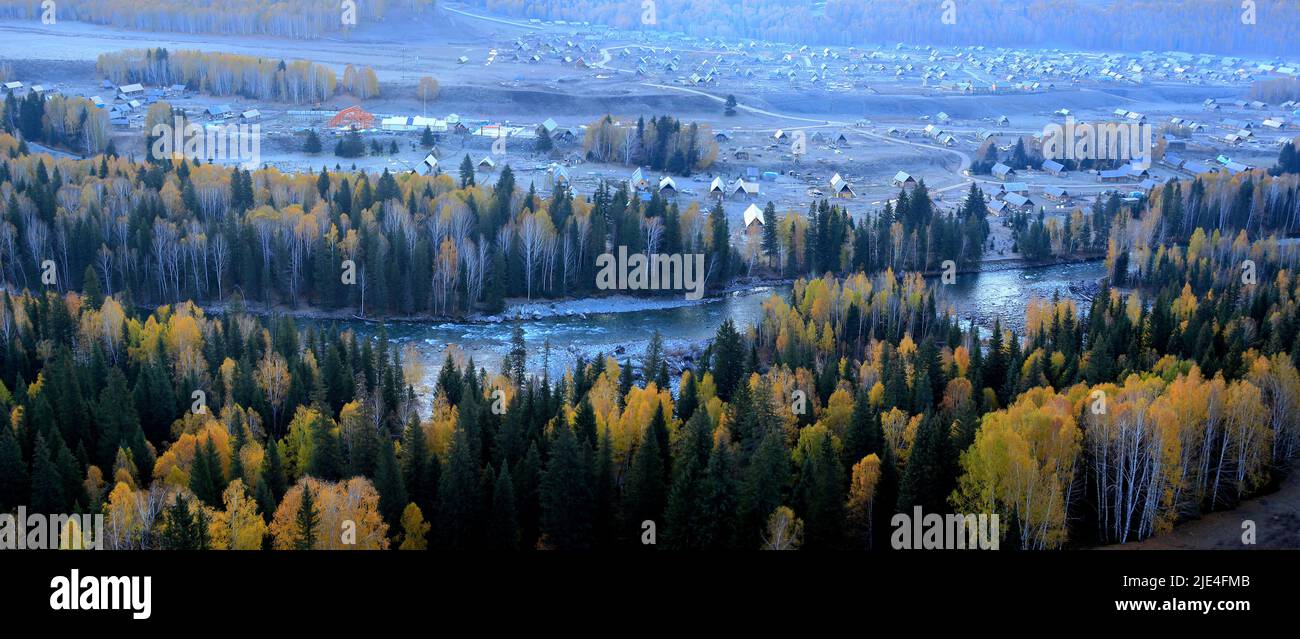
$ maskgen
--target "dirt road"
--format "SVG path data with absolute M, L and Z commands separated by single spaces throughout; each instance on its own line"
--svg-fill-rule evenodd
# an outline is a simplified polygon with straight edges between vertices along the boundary
M 1212 513 L 1201 518 L 1178 526 L 1169 533 L 1138 542 L 1103 547 L 1108 550 L 1229 549 L 1300 549 L 1300 464 L 1295 464 L 1291 473 L 1276 492 L 1246 501 L 1235 510 Z M 1252 545 L 1243 543 L 1243 534 L 1248 525 L 1247 521 L 1254 524 L 1256 543 Z

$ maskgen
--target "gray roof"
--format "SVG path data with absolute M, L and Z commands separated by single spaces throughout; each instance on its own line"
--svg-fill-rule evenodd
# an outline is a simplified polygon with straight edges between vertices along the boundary
M 1018 207 L 1021 207 L 1032 204 L 1032 201 L 1027 197 L 1014 193 L 1008 193 L 1003 199 L 1007 204 Z

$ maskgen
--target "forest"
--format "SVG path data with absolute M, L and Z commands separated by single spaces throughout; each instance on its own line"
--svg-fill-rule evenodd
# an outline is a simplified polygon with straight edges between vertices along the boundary
M 218 96 L 238 96 L 252 99 L 281 101 L 295 104 L 316 103 L 329 99 L 340 89 L 360 99 L 377 97 L 380 91 L 377 77 L 372 68 L 346 65 L 340 84 L 333 70 L 326 66 L 302 60 L 286 61 L 243 55 L 194 51 L 170 51 L 164 48 L 127 50 L 102 54 L 97 58 L 96 70 L 115 84 L 144 83 L 157 86 L 185 85 L 188 89 Z
M 181 3 L 153 0 L 60 0 L 54 4 L 57 21 L 76 20 L 126 29 L 187 33 L 213 33 L 244 36 L 273 36 L 306 39 L 320 38 L 343 32 L 363 21 L 383 21 L 387 15 L 389 2 L 385 0 L 369 0 L 353 3 L 356 21 L 349 25 L 340 19 L 343 3 L 333 0 L 195 0 Z M 39 20 L 42 14 L 42 3 L 23 0 L 0 0 L 0 17 Z M 393 6 L 404 9 L 409 6 L 414 15 L 419 16 L 432 9 L 435 0 L 403 0 Z
M 546 373 L 549 350 L 528 351 L 522 326 L 506 324 L 511 346 L 501 370 L 489 372 L 450 348 L 429 396 L 414 392 L 423 365 L 380 332 L 367 338 L 325 322 L 304 329 L 283 309 L 254 313 L 256 302 L 312 301 L 400 311 L 406 295 L 442 310 L 508 293 L 482 293 L 470 268 L 515 296 L 585 281 L 586 258 L 548 275 L 542 249 L 573 234 L 587 250 L 644 241 L 706 252 L 718 278 L 746 266 L 722 215 L 629 197 L 624 186 L 598 189 L 589 200 L 561 191 L 547 198 L 513 183 L 506 170 L 492 190 L 475 185 L 473 172 L 432 177 L 323 171 L 317 176 L 244 171 L 182 161 L 140 163 L 104 154 L 86 160 L 56 159 L 0 134 L 0 278 L 0 405 L 0 511 L 103 512 L 108 548 L 638 549 L 652 521 L 658 549 L 888 549 L 889 520 L 894 512 L 996 512 L 1006 548 L 1071 548 L 1140 540 L 1266 491 L 1291 469 L 1298 450 L 1300 291 L 1291 244 L 1276 239 L 1295 221 L 1297 175 L 1204 176 L 1158 188 L 1137 206 L 1100 202 L 1069 231 L 1048 229 L 1050 243 L 1105 242 L 1111 276 L 1086 310 L 1060 298 L 1031 300 L 1020 331 L 963 324 L 921 273 L 939 257 L 972 259 L 984 241 L 951 241 L 987 228 L 977 188 L 955 215 L 935 212 L 922 185 L 858 222 L 843 208 L 821 201 L 766 228 L 753 267 L 792 275 L 792 292 L 765 300 L 761 317 L 747 327 L 724 322 L 695 363 L 676 375 L 657 335 L 642 356 L 584 358 L 557 379 Z M 343 258 L 356 258 L 358 280 L 349 292 L 333 288 Z
M 1023 136 L 1018 138 L 1008 153 L 1000 156 L 998 149 L 998 139 L 991 137 L 986 139 L 976 151 L 970 171 L 975 174 L 991 175 L 993 166 L 1000 162 L 1017 171 L 1029 168 L 1040 171 L 1045 158 L 1043 154 L 1044 145 L 1041 137 Z M 1090 159 L 1056 158 L 1064 167 L 1066 171 L 1097 171 L 1121 168 L 1129 164 L 1132 159 L 1116 157 L 1112 158 Z M 1171 125 L 1159 126 L 1160 135 L 1150 150 L 1150 160 L 1154 162 L 1163 158 L 1170 137 L 1190 138 L 1190 132 Z M 1115 122 L 1100 122 L 1095 124 L 1100 127 L 1119 126 L 1123 128 L 1126 124 Z
M 1138 293 L 1103 292 L 1084 316 L 1069 303 L 1042 299 L 1030 305 L 1023 336 L 996 328 L 985 345 L 934 305 L 934 292 L 916 275 L 801 279 L 789 299 L 771 298 L 759 323 L 741 330 L 725 322 L 697 371 L 683 373 L 677 397 L 666 391 L 667 367 L 656 345 L 639 361 L 598 358 L 555 380 L 531 375 L 520 328 L 503 372 L 489 373 L 449 353 L 432 398 L 417 398 L 405 381 L 420 373 L 381 336 L 368 340 L 331 329 L 298 330 L 289 318 L 266 319 L 233 312 L 217 319 L 186 303 L 136 316 L 99 291 L 2 297 L 3 400 L 10 425 L 0 431 L 0 511 L 22 504 L 49 512 L 103 511 L 111 548 L 342 548 L 341 521 L 356 522 L 356 548 L 638 548 L 645 520 L 657 522 L 665 549 L 764 548 L 787 525 L 799 533 L 778 537 L 804 548 L 882 548 L 889 515 L 919 505 L 929 512 L 999 512 L 1008 523 L 1003 533 L 1014 548 L 1045 548 L 1136 540 L 1167 530 L 1181 518 L 1231 506 L 1274 481 L 1289 465 L 1300 441 L 1294 421 L 1300 390 L 1294 359 L 1297 285 L 1289 272 L 1270 261 L 1268 240 L 1237 250 L 1224 240 L 1184 254 L 1176 250 L 1146 282 L 1160 294 L 1148 308 Z M 1243 288 L 1225 264 L 1249 255 L 1265 264 L 1259 283 Z M 422 421 L 414 405 L 432 400 L 432 416 Z M 1177 286 L 1195 270 L 1210 274 Z
M 617 162 L 631 166 L 647 166 L 656 171 L 665 171 L 688 177 L 694 171 L 707 169 L 717 159 L 718 147 L 710 126 L 693 123 L 687 125 L 669 116 L 653 117 L 647 122 L 644 117 L 638 118 L 635 127 L 615 121 L 608 115 L 597 120 L 586 128 L 583 145 L 584 152 L 591 160 L 603 162 Z
M 6 92 L 3 104 L 0 108 L 0 123 L 6 132 L 20 131 L 23 138 L 58 148 L 64 148 L 88 155 L 93 155 L 109 149 L 113 144 L 108 112 L 96 106 L 91 100 L 77 96 L 51 95 L 47 99 L 31 91 L 23 99 L 16 98 L 12 92 Z

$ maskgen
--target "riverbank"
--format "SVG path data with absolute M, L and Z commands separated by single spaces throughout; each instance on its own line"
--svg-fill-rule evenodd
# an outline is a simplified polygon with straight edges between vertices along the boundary
M 671 310 L 712 303 L 734 297 L 770 293 L 794 283 L 795 278 L 740 278 L 723 289 L 713 291 L 697 300 L 686 299 L 683 295 L 644 297 L 622 294 L 544 299 L 507 298 L 504 310 L 498 313 L 477 312 L 466 315 L 433 315 L 429 314 L 373 316 L 362 316 L 353 308 L 327 309 L 311 306 L 268 305 L 243 301 L 240 312 L 262 316 L 286 316 L 305 320 L 359 322 L 374 324 L 397 323 L 425 323 L 498 324 L 521 319 L 538 320 L 563 317 L 585 319 L 592 315 L 634 313 Z M 1039 261 L 1030 261 L 1014 258 L 983 261 L 973 268 L 958 270 L 957 275 L 986 274 L 1014 271 L 1035 271 L 1055 267 L 1098 262 L 1104 260 L 1104 256 L 1082 256 Z M 222 314 L 233 310 L 229 301 L 199 304 L 205 313 Z M 922 272 L 923 278 L 932 279 L 940 277 L 942 272 Z M 151 311 L 157 306 L 142 304 L 138 308 Z M 1087 291 L 1071 289 L 1071 293 L 1089 295 Z
M 428 323 L 499 324 L 521 319 L 537 320 L 564 317 L 584 319 L 591 315 L 633 313 L 668 310 L 708 304 L 733 297 L 768 293 L 780 286 L 792 284 L 793 280 L 770 280 L 762 279 L 737 283 L 696 300 L 673 296 L 655 297 L 641 297 L 620 294 L 574 298 L 538 299 L 509 298 L 505 302 L 505 310 L 496 314 L 476 313 L 460 316 L 420 314 L 416 315 L 361 316 L 352 308 L 330 310 L 311 306 L 294 307 L 281 304 L 268 305 L 243 302 L 237 312 L 260 316 L 286 316 L 304 320 L 360 322 L 372 324 L 397 323 Z M 207 314 L 222 314 L 236 310 L 230 302 L 196 304 Z M 137 308 L 151 312 L 157 305 L 139 304 Z
M 1047 260 L 1032 261 L 1021 258 L 1003 258 L 981 261 L 975 268 L 959 269 L 957 273 L 987 273 L 1011 270 L 1027 270 L 1065 265 L 1090 263 L 1105 261 L 1105 253 L 1054 258 Z
M 507 300 L 506 309 L 502 313 L 489 315 L 478 314 L 467 316 L 466 321 L 486 323 L 497 323 L 510 321 L 518 317 L 529 319 L 544 319 L 554 317 L 574 317 L 585 318 L 589 315 L 627 313 L 664 310 L 700 305 L 739 295 L 752 295 L 772 291 L 775 287 L 793 282 L 782 280 L 764 280 L 742 285 L 735 285 L 696 300 L 676 296 L 670 297 L 639 297 L 628 295 L 617 295 L 549 300 Z

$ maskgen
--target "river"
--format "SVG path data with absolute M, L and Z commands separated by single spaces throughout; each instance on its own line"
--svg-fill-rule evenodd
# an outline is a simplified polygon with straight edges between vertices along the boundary
M 620 361 L 629 356 L 637 362 L 654 330 L 660 331 L 670 352 L 684 353 L 690 346 L 711 338 L 720 324 L 729 317 L 742 329 L 761 317 L 763 301 L 772 295 L 789 295 L 789 285 L 759 287 L 686 306 L 630 312 L 590 313 L 585 316 L 561 316 L 522 320 L 529 357 L 529 370 L 542 370 L 544 344 L 549 340 L 551 349 L 549 370 L 554 378 L 571 368 L 578 353 L 589 359 L 598 353 L 615 354 Z M 1058 290 L 1063 298 L 1074 299 L 1085 313 L 1096 282 L 1106 273 L 1102 262 L 1093 262 L 1017 268 L 959 275 L 955 283 L 940 287 L 941 302 L 951 306 L 965 325 L 972 316 L 985 335 L 999 317 L 1005 326 L 1019 330 L 1023 325 L 1025 304 L 1032 298 L 1049 299 Z M 491 372 L 499 371 L 503 355 L 509 348 L 511 323 L 415 322 L 396 322 L 385 325 L 390 339 L 402 348 L 412 347 L 424 366 L 423 380 L 409 380 L 423 397 L 432 387 L 450 344 Z M 342 322 L 362 336 L 376 333 L 379 327 L 365 322 Z

